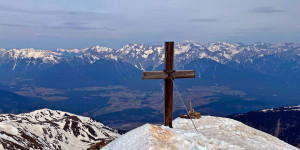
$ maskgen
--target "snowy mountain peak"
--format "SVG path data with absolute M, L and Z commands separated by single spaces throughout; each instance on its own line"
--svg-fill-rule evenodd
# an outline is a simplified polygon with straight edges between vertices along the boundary
M 62 53 L 77 54 L 81 54 L 85 52 L 87 49 L 88 51 L 88 48 L 80 49 L 65 49 L 60 48 L 56 49 L 56 51 Z
M 92 51 L 94 51 L 98 53 L 105 52 L 111 52 L 114 50 L 112 48 L 104 47 L 102 47 L 98 45 L 97 45 L 95 46 L 94 46 L 90 48 L 89 47 L 89 52 Z
M 28 64 L 38 65 L 41 64 L 58 64 L 62 58 L 63 57 L 61 53 L 55 52 L 48 50 L 38 50 L 31 48 L 27 48 L 25 49 L 14 49 L 6 51 L 3 51 L 0 56 L 0 66 L 2 62 L 3 64 L 7 63 L 12 65 L 12 70 L 15 70 L 16 66 L 23 61 Z
M 36 110 L 32 112 L 28 113 L 20 114 L 20 116 L 25 117 L 31 121 L 34 122 L 47 121 L 51 121 L 63 118 L 67 116 L 77 116 L 74 114 L 68 113 L 56 110 L 52 110 L 48 109 L 45 108 L 45 109 Z M 83 117 L 79 116 L 82 120 L 86 121 L 91 118 Z
M 6 52 L 6 50 L 4 48 L 0 48 L 0 54 Z
M 130 44 L 126 45 L 118 51 L 121 52 L 125 54 L 132 53 L 136 53 L 140 54 L 138 53 L 143 53 L 143 51 L 145 51 L 153 49 L 153 48 L 154 47 L 143 44 Z
M 181 43 L 197 43 L 195 41 L 191 40 L 185 40 Z
M 9 57 L 18 58 L 31 58 L 36 59 L 48 57 L 60 56 L 63 54 L 59 53 L 53 52 L 49 50 L 38 50 L 31 48 L 28 48 L 24 49 L 13 49 L 6 52 L 11 56 Z
M 85 149 L 96 142 L 113 140 L 119 136 L 116 130 L 106 126 L 87 117 L 84 117 L 65 112 L 60 111 L 56 111 L 48 109 L 41 109 L 28 113 L 17 115 L 8 114 L 4 114 L 0 115 L 0 144 L 6 149 L 22 149 L 26 148 L 35 149 Z
M 194 128 L 193 124 L 191 120 L 178 118 L 173 121 L 173 128 L 162 126 L 147 124 L 133 130 L 123 135 L 103 148 L 103 150 L 113 150 L 126 149 L 137 150 L 160 149 L 188 150 L 201 149 L 262 149 L 285 150 L 296 150 L 298 149 L 282 141 L 277 138 L 248 126 L 240 122 L 231 119 L 218 117 L 204 116 L 202 118 L 193 120 L 198 131 L 198 133 Z

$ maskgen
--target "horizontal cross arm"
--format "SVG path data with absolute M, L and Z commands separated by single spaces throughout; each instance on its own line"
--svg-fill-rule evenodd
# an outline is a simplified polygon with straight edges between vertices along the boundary
M 195 70 L 176 70 L 172 73 L 171 77 L 172 75 L 172 78 L 195 78 Z
M 168 74 L 166 72 L 162 71 L 144 71 L 142 75 L 142 78 L 143 80 L 148 79 L 164 79 L 168 78 Z M 195 78 L 195 71 L 193 70 L 177 70 L 173 72 L 172 73 L 170 77 L 173 78 Z
M 166 79 L 168 76 L 168 74 L 163 71 L 143 71 L 142 75 L 142 79 L 144 80 L 147 79 Z

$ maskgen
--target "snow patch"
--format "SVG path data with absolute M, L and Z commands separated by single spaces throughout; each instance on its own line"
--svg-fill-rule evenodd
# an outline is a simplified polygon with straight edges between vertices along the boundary
M 170 128 L 163 126 L 147 124 L 133 130 L 123 135 L 103 148 L 103 150 L 117 150 L 122 149 L 127 150 L 152 150 L 161 149 L 184 150 L 207 149 L 211 150 L 218 149 L 262 149 L 285 150 L 296 150 L 298 149 L 282 141 L 277 138 L 248 126 L 240 122 L 231 119 L 218 117 L 207 116 L 203 116 L 199 119 L 194 119 L 194 122 L 199 132 L 195 131 L 194 127 L 191 120 L 178 118 L 173 121 L 173 128 Z
M 12 142 L 12 144 L 19 145 L 23 145 L 23 149 L 37 149 L 32 146 L 33 145 L 39 142 L 39 146 L 46 150 L 55 149 L 59 146 L 63 149 L 68 149 L 77 150 L 86 149 L 92 144 L 102 141 L 109 141 L 119 136 L 116 130 L 104 125 L 89 118 L 65 112 L 55 110 L 45 109 L 41 109 L 29 113 L 19 114 L 21 115 L 4 114 L 0 115 L 0 144 L 4 145 L 8 148 L 9 144 L 2 141 L 7 140 Z M 24 134 L 31 138 L 24 138 Z M 28 147 L 29 144 L 31 147 Z

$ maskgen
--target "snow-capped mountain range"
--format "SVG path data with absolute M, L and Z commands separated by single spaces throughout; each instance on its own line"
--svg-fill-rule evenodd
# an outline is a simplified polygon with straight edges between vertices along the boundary
M 123 60 L 133 65 L 137 68 L 143 70 L 153 70 L 163 63 L 164 59 L 164 45 L 154 45 L 150 46 L 143 44 L 129 44 L 119 49 L 115 49 L 106 47 L 99 46 L 99 45 L 83 49 L 72 49 L 68 50 L 62 49 L 55 50 L 57 51 L 29 49 L 16 49 L 8 50 L 0 49 L 0 66 L 6 64 L 11 64 L 11 68 L 13 71 L 20 62 L 25 61 L 28 65 L 32 64 L 33 65 L 57 64 L 64 61 L 72 61 L 74 59 L 83 63 L 89 63 L 91 64 L 100 59 Z M 251 63 L 256 59 L 273 55 L 282 56 L 286 59 L 300 61 L 300 44 L 294 43 L 271 44 L 269 43 L 256 43 L 248 45 L 239 43 L 232 44 L 226 43 L 218 43 L 200 44 L 196 42 L 186 41 L 175 43 L 175 65 L 179 68 L 188 63 L 196 59 L 202 59 L 204 58 L 212 60 L 222 64 L 226 64 L 231 62 L 236 63 L 245 63 L 249 62 Z
M 117 131 L 111 128 L 93 120 L 87 117 L 84 117 L 65 112 L 47 109 L 42 109 L 27 113 L 17 115 L 9 114 L 4 114 L 0 115 L 0 149 L 10 149 L 14 150 L 19 149 L 65 149 L 76 150 L 87 149 L 91 145 L 97 142 L 104 141 L 110 141 L 120 136 Z
M 5 64 L 11 64 L 12 66 L 11 70 L 15 70 L 16 66 L 23 62 L 27 64 L 27 66 L 30 65 L 36 66 L 37 65 L 43 65 L 41 64 L 47 65 L 51 64 L 56 64 L 60 62 L 63 56 L 62 57 L 62 53 L 53 52 L 49 50 L 38 50 L 31 48 L 27 48 L 29 49 L 14 49 L 7 51 L 6 51 L 2 49 L 0 52 L 0 58 L 1 56 L 0 62 L 2 65 Z

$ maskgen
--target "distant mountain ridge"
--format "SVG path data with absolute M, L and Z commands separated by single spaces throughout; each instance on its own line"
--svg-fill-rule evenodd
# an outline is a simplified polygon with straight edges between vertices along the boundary
M 181 42 L 175 43 L 175 69 L 183 69 L 192 62 L 205 59 L 210 60 L 236 70 L 247 72 L 256 72 L 264 75 L 282 77 L 287 79 L 300 80 L 300 44 L 294 43 L 271 44 L 261 42 L 247 45 L 239 43 L 230 44 L 228 43 L 217 43 L 201 44 L 190 41 Z M 15 49 L 7 50 L 1 49 L 0 54 L 0 69 L 1 77 L 5 79 L 11 77 L 17 78 L 20 77 L 32 77 L 32 72 L 40 72 L 57 65 L 67 63 L 73 65 L 90 65 L 100 60 L 105 60 L 119 62 L 125 62 L 133 66 L 139 70 L 161 70 L 164 62 L 164 45 L 154 45 L 150 46 L 143 44 L 129 44 L 119 49 L 104 47 L 98 45 L 83 49 L 72 49 L 68 50 L 62 49 L 57 49 L 56 51 L 44 50 L 39 50 L 31 48 L 25 49 Z
M 116 60 L 121 59 L 130 63 L 139 69 L 143 70 L 151 68 L 154 69 L 163 63 L 164 59 L 164 45 L 154 45 L 150 46 L 143 44 L 129 44 L 119 49 L 115 49 L 106 47 L 102 47 L 98 45 L 89 48 L 81 49 L 72 49 L 68 50 L 62 49 L 55 50 L 57 51 L 29 49 L 17 49 L 7 50 L 1 49 L 0 54 L 0 65 L 11 63 L 13 71 L 17 65 L 22 61 L 26 61 L 28 65 L 56 64 L 65 61 L 69 61 L 73 59 L 82 59 L 83 62 L 92 63 L 102 58 L 107 59 L 112 59 Z M 181 42 L 175 43 L 175 60 L 178 67 L 180 67 L 196 59 L 201 59 L 203 58 L 210 59 L 223 64 L 232 63 L 253 63 L 255 60 L 276 54 L 289 60 L 300 61 L 300 44 L 294 43 L 273 44 L 260 42 L 248 45 L 239 43 L 232 44 L 226 43 L 217 43 L 201 44 L 190 41 Z
M 265 109 L 257 111 L 253 111 L 246 113 L 242 114 L 238 114 L 229 116 L 229 118 L 231 118 L 237 120 L 246 124 L 252 127 L 273 135 L 277 134 L 278 138 L 282 140 L 299 148 L 300 148 L 300 105 L 295 106 Z
M 93 120 L 87 117 L 84 117 L 65 112 L 47 109 L 42 109 L 27 113 L 17 115 L 9 114 L 4 114 L 0 115 L 0 149 L 2 148 L 10 150 L 21 149 L 67 149 L 77 150 L 86 149 L 91 145 L 97 142 L 111 141 L 119 136 L 118 132 L 111 128 Z

